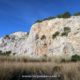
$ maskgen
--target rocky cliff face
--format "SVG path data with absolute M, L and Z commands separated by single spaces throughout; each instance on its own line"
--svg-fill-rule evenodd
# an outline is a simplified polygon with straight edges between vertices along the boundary
M 80 56 L 80 16 L 73 16 L 70 18 L 65 19 L 63 18 L 57 18 L 49 20 L 47 20 L 33 24 L 31 29 L 29 35 L 27 33 L 21 32 L 14 33 L 9 36 L 10 37 L 5 38 L 1 38 L 0 41 L 0 50 L 3 51 L 12 51 L 12 52 L 17 54 L 15 55 L 21 56 L 23 55 L 28 56 L 34 58 L 38 58 L 43 56 L 54 57 L 69 57 L 75 54 L 79 54 Z
M 24 45 L 26 44 L 27 46 L 26 41 L 28 37 L 28 33 L 26 32 L 15 32 L 15 33 L 8 35 L 5 36 L 0 39 L 0 51 L 4 52 L 9 51 L 13 52 L 11 54 L 12 56 L 15 52 L 16 57 L 18 54 L 20 57 L 22 53 L 23 56 L 24 52 Z

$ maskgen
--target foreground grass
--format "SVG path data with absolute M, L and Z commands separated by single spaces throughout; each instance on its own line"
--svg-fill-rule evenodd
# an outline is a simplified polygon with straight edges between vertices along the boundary
M 21 75 L 31 75 L 35 74 L 38 75 L 36 74 L 40 75 L 44 75 L 44 74 L 48 75 L 52 75 L 57 73 L 62 75 L 64 78 L 63 80 L 80 80 L 80 62 L 72 63 L 71 62 L 67 63 L 60 63 L 46 62 L 25 62 L 27 63 L 23 62 L 19 62 L 13 61 L 15 62 L 6 61 L 4 62 L 0 62 L 0 80 L 18 80 L 15 78 Z
M 18 78 L 20 77 L 18 76 L 27 75 L 53 75 L 57 74 L 61 75 L 62 78 L 58 80 L 80 80 L 80 62 L 66 62 L 62 63 L 60 62 L 56 63 L 43 60 L 41 61 L 40 59 L 40 61 L 25 59 L 27 58 L 18 58 L 5 56 L 1 57 L 3 56 L 0 56 L 0 80 L 23 80 Z M 53 80 L 51 79 L 29 79 L 32 80 Z M 28 78 L 27 80 L 29 80 Z

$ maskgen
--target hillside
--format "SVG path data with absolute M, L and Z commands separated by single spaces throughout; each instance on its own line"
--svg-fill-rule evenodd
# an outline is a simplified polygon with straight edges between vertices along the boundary
M 56 58 L 69 58 L 73 55 L 76 54 L 80 55 L 80 16 L 72 16 L 69 18 L 56 18 L 48 20 L 45 20 L 41 22 L 37 22 L 34 24 L 33 24 L 29 33 L 29 34 L 26 32 L 16 32 L 12 34 L 8 35 L 5 36 L 0 39 L 0 51 L 4 52 L 3 53 L 7 51 L 11 51 L 11 54 L 9 55 L 13 55 L 19 57 L 19 56 L 23 56 L 27 57 L 36 58 L 36 59 L 41 57 Z

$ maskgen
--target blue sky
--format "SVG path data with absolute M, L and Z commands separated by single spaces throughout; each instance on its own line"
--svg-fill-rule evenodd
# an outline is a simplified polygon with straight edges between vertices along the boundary
M 36 20 L 45 18 L 49 16 L 53 16 L 63 13 L 67 11 L 71 12 L 72 14 L 76 12 L 80 12 L 80 0 L 0 0 L 0 37 L 4 35 L 12 33 L 18 31 L 25 31 L 29 32 L 30 29 L 32 24 L 36 21 Z

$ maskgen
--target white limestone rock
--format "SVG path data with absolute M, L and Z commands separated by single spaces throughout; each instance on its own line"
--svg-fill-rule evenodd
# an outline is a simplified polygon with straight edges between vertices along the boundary
M 75 54 L 79 54 L 80 56 L 80 16 L 73 16 L 70 18 L 65 19 L 63 18 L 57 18 L 49 20 L 48 20 L 38 23 L 33 24 L 33 25 L 30 32 L 27 42 L 27 44 L 30 44 L 27 46 L 27 50 L 29 54 L 33 54 L 35 56 L 33 57 L 38 56 L 40 56 L 38 57 L 46 55 L 50 57 L 54 56 L 57 57 L 69 57 Z M 55 36 L 56 32 L 58 33 L 56 37 L 54 39 L 53 36 L 54 34 Z M 65 28 L 68 28 L 69 29 L 68 33 L 67 31 L 68 30 L 64 31 Z M 67 35 L 65 35 L 64 33 L 67 32 Z M 42 38 L 44 35 L 45 37 L 42 40 Z M 62 34 L 64 34 L 64 35 L 62 37 Z
M 0 41 L 0 50 L 4 52 L 5 51 L 12 51 L 12 53 L 16 53 L 16 56 L 28 56 L 32 58 L 37 58 L 45 56 L 45 55 L 49 57 L 61 57 L 66 58 L 70 57 L 75 54 L 76 54 L 80 55 L 80 16 L 72 16 L 72 17 L 64 19 L 65 18 L 57 18 L 49 20 L 41 21 L 43 22 L 38 22 L 32 25 L 29 35 L 28 34 L 27 32 L 17 32 L 10 35 L 8 36 L 11 38 L 5 38 L 7 39 L 1 38 Z

